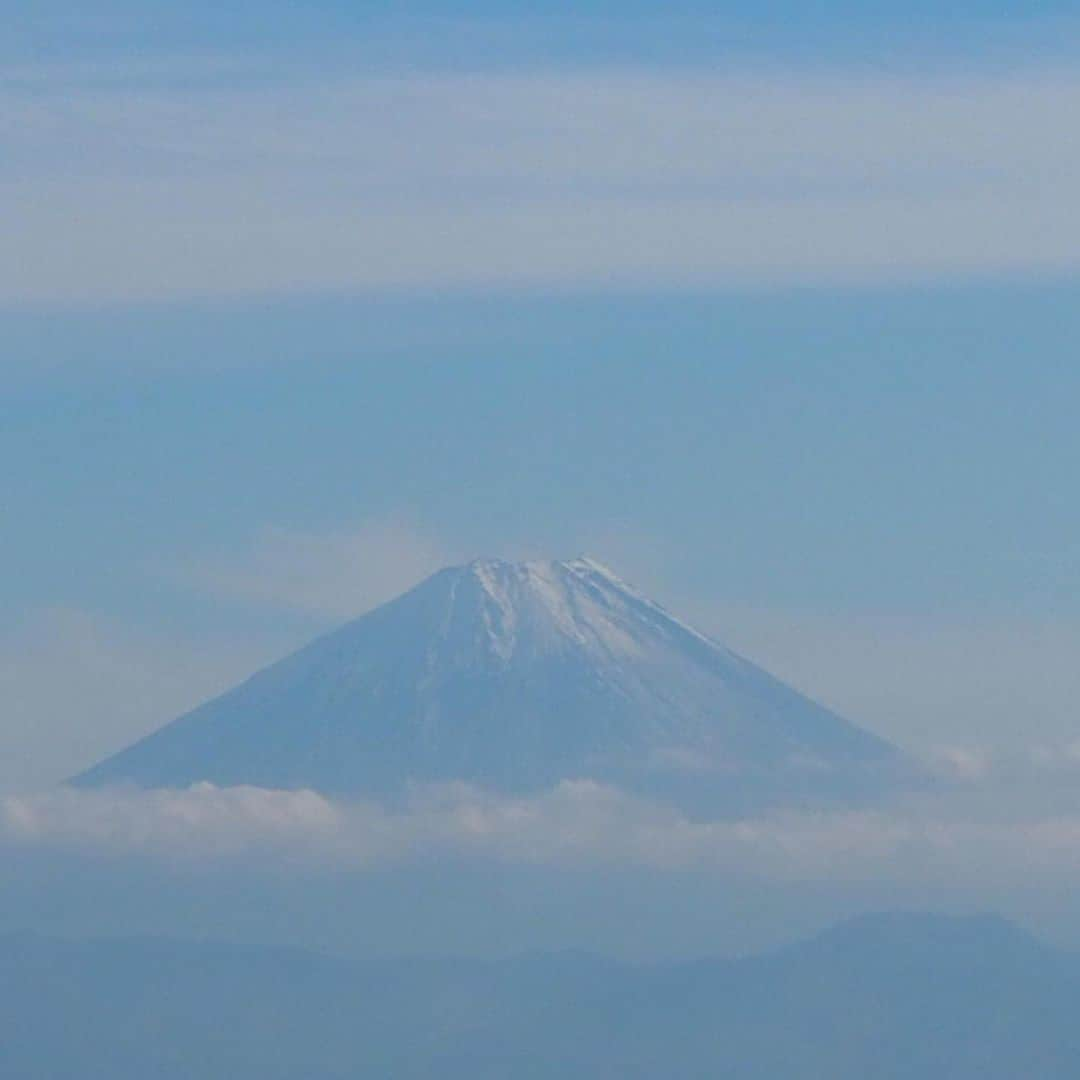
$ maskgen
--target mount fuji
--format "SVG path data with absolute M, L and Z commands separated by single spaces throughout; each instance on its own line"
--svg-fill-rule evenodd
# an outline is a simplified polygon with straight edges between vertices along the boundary
M 564 561 L 480 561 L 442 570 L 397 598 L 332 632 L 73 779 L 79 787 L 129 783 L 144 787 L 179 787 L 197 783 L 311 789 L 335 795 L 395 798 L 417 784 L 462 781 L 501 793 L 526 793 L 569 779 L 589 778 L 672 802 L 692 811 L 730 812 L 770 805 L 862 800 L 909 780 L 915 769 L 896 747 L 838 717 L 674 616 L 589 558 Z

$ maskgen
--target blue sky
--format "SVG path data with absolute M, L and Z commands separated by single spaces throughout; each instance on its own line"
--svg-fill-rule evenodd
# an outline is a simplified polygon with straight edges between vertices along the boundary
M 169 10 L 132 3 L 0 5 L 13 30 L 0 50 L 6 217 L 0 263 L 0 459 L 5 462 L 0 684 L 10 715 L 0 786 L 51 782 L 443 563 L 476 555 L 590 552 L 858 721 L 914 746 L 1072 741 L 1080 514 L 1070 488 L 1077 451 L 1080 211 L 1068 119 L 1080 106 L 1076 4 L 1044 4 L 1020 17 L 1005 4 L 763 5 L 485 5 L 219 4 Z
M 344 299 L 10 318 L 23 353 L 64 357 L 54 368 L 13 378 L 4 397 L 3 456 L 22 462 L 6 495 L 16 529 L 4 533 L 5 561 L 23 567 L 14 587 L 24 602 L 92 604 L 147 602 L 134 565 L 149 554 L 166 559 L 200 547 L 241 548 L 255 526 L 270 523 L 296 529 L 328 529 L 367 518 L 404 518 L 466 556 L 502 546 L 567 553 L 622 533 L 654 550 L 672 587 L 707 586 L 729 602 L 853 609 L 1075 612 L 1077 506 L 1068 491 L 1079 440 L 1073 420 L 1080 375 L 1072 357 L 1079 316 L 1071 283 L 894 291 L 622 296 Z M 103 580 L 94 570 L 108 560 L 124 567 Z

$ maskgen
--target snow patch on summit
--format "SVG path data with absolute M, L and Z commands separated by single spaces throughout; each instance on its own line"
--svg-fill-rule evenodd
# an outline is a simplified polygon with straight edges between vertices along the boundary
M 479 583 L 486 599 L 481 605 L 480 612 L 481 621 L 487 638 L 487 642 L 493 653 L 506 661 L 513 655 L 517 637 L 517 613 L 512 598 L 508 593 L 498 571 L 499 564 L 489 561 L 478 560 L 470 565 L 469 570 Z
M 642 601 L 623 581 L 591 559 L 580 558 L 567 561 L 528 561 L 516 564 L 497 560 L 477 560 L 466 568 L 480 585 L 485 598 L 480 616 L 492 651 L 504 660 L 512 658 L 520 639 L 527 639 L 532 649 L 562 650 L 568 646 L 611 657 L 641 655 L 640 643 L 632 629 L 633 605 Z

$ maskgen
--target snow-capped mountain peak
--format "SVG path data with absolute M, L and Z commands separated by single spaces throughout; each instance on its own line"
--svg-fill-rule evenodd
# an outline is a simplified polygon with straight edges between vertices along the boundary
M 199 780 L 377 795 L 399 792 L 412 782 L 460 780 L 504 790 L 527 790 L 571 778 L 590 777 L 680 799 L 693 787 L 696 801 L 727 803 L 734 797 L 796 796 L 815 790 L 871 789 L 906 766 L 898 750 L 807 699 L 669 613 L 593 558 L 580 557 L 562 561 L 481 559 L 441 571 L 400 597 L 338 629 L 75 779 L 84 784 L 130 781 L 148 786 L 182 786 Z

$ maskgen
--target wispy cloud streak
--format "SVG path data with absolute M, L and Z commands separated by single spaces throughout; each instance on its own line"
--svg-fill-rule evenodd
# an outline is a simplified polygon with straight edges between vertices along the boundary
M 10 84 L 0 94 L 0 126 L 7 149 L 0 190 L 11 211 L 0 269 L 0 297 L 9 300 L 95 300 L 328 288 L 507 287 L 888 279 L 1053 269 L 1076 266 L 1080 150 L 1064 134 L 1061 118 L 1080 107 L 1080 75 L 1063 69 L 951 76 L 850 74 L 722 75 L 598 70 L 569 73 L 343 78 L 256 87 L 212 85 L 184 89 Z

